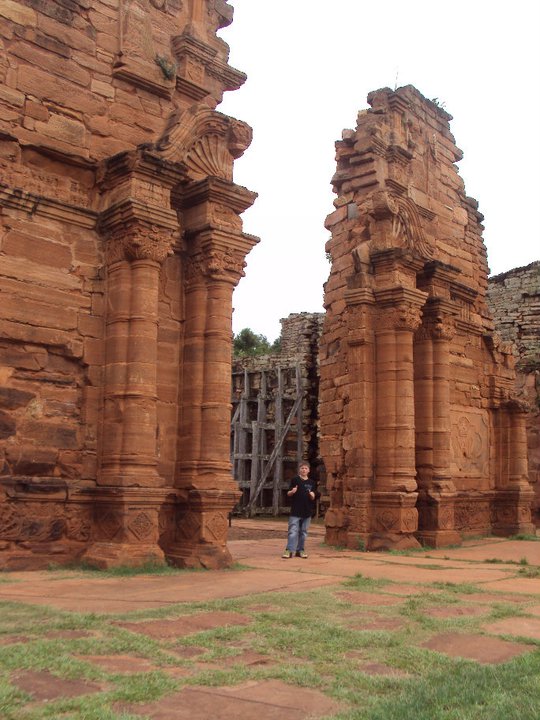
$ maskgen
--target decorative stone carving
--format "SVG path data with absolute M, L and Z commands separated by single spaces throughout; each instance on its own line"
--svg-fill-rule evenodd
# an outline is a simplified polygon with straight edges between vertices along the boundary
M 453 470 L 456 477 L 468 477 L 487 478 L 489 474 L 489 462 L 488 447 L 490 438 L 487 417 L 482 413 L 473 413 L 453 410 L 452 428 Z
M 169 122 L 168 127 L 159 144 L 162 156 L 166 159 L 185 162 L 194 181 L 210 176 L 232 180 L 232 172 L 233 160 L 241 156 L 250 144 L 252 137 L 251 128 L 245 123 L 229 118 L 206 107 L 199 107 L 174 115 Z
M 386 308 L 378 312 L 375 327 L 377 331 L 384 330 L 406 330 L 414 333 L 420 326 L 421 322 L 421 314 L 418 307 L 411 305 L 405 305 L 395 308 Z
M 213 250 L 208 253 L 201 253 L 189 258 L 186 264 L 186 283 L 191 284 L 199 281 L 205 277 L 228 280 L 233 279 L 235 283 L 244 275 L 244 268 L 246 264 L 242 256 L 228 249 L 222 250 Z
M 107 260 L 109 264 L 123 260 L 140 260 L 147 259 L 162 263 L 166 257 L 173 253 L 173 245 L 176 239 L 173 231 L 163 229 L 156 226 L 139 226 L 128 228 L 121 236 L 111 235 L 107 238 Z

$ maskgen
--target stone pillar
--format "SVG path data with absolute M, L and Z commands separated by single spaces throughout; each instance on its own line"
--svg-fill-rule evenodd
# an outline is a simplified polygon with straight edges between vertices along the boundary
M 528 408 L 525 403 L 516 400 L 512 400 L 504 404 L 503 415 L 507 418 L 506 440 L 499 449 L 501 456 L 503 472 L 495 494 L 492 518 L 492 534 L 505 536 L 517 534 L 535 534 L 536 529 L 531 520 L 531 509 L 534 492 L 528 480 L 527 445 L 527 435 L 526 424 Z
M 416 390 L 424 396 L 424 402 L 416 402 L 417 424 L 423 428 L 423 433 L 417 435 L 419 460 L 424 462 L 419 473 L 419 496 L 418 500 L 419 522 L 418 538 L 423 544 L 435 547 L 460 543 L 460 535 L 455 531 L 454 508 L 456 493 L 450 470 L 451 446 L 450 389 L 450 343 L 455 333 L 450 313 L 452 309 L 446 301 L 431 298 L 424 309 L 424 326 L 420 332 L 419 346 L 415 356 L 424 369 L 424 378 L 416 381 Z M 431 455 L 431 466 L 427 463 Z
M 232 292 L 243 274 L 244 256 L 258 239 L 242 234 L 239 214 L 254 201 L 254 194 L 229 182 L 214 177 L 188 187 L 182 201 L 183 216 L 186 223 L 186 322 L 185 327 L 180 430 L 175 486 L 186 494 L 187 502 L 179 511 L 175 524 L 175 537 L 166 547 L 166 559 L 175 566 L 219 568 L 229 565 L 232 559 L 226 546 L 228 515 L 241 495 L 231 473 L 230 452 L 232 330 Z
M 375 296 L 380 309 L 375 320 L 376 361 L 376 424 L 375 433 L 376 455 L 376 469 L 372 499 L 372 516 L 370 549 L 418 547 L 415 535 L 418 526 L 416 481 L 413 334 L 421 323 L 421 311 L 426 295 L 421 291 L 403 288 L 388 290 L 375 290 Z
M 174 234 L 170 229 L 135 222 L 126 228 L 112 230 L 107 239 L 107 257 L 109 309 L 106 324 L 106 339 L 103 439 L 98 486 L 94 494 L 94 517 L 92 542 L 84 557 L 89 562 L 104 567 L 121 564 L 136 565 L 148 561 L 164 561 L 164 555 L 159 545 L 159 518 L 166 498 L 172 492 L 163 488 L 157 469 L 156 437 L 157 433 L 157 343 L 159 278 L 161 263 L 172 250 Z
M 347 349 L 349 381 L 343 407 L 343 416 L 347 426 L 347 432 L 343 440 L 345 465 L 346 471 L 343 478 L 343 507 L 347 511 L 330 509 L 325 518 L 327 542 L 344 544 L 352 549 L 366 547 L 369 543 L 371 493 L 374 471 L 374 448 L 371 418 L 374 412 L 373 379 L 375 350 L 371 319 L 374 305 L 373 291 L 366 288 L 355 288 L 345 291 L 345 300 L 347 304 Z

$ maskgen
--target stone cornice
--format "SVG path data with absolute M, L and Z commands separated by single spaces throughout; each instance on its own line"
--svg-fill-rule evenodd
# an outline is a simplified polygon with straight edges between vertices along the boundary
M 113 232 L 117 229 L 133 223 L 142 223 L 148 225 L 154 225 L 175 231 L 179 228 L 177 216 L 175 210 L 152 206 L 147 203 L 129 198 L 113 205 L 101 213 L 99 217 L 99 227 L 101 232 L 108 233 Z
M 221 251 L 231 250 L 235 252 L 240 253 L 244 256 L 259 242 L 259 238 L 255 236 L 241 232 L 233 233 L 220 229 L 209 229 L 197 234 L 198 245 L 204 251 L 209 251 L 213 249 Z
M 174 205 L 183 210 L 204 203 L 217 203 L 222 204 L 240 214 L 250 207 L 258 196 L 258 194 L 234 183 L 215 177 L 210 177 L 203 180 L 192 183 L 182 190 L 181 196 L 174 197 Z
M 369 288 L 357 288 L 353 289 L 346 289 L 344 295 L 346 304 L 349 306 L 358 305 L 374 305 L 375 301 L 373 290 Z
M 413 256 L 406 248 L 393 248 L 379 249 L 373 250 L 370 254 L 370 258 L 376 273 L 378 272 L 397 267 L 406 267 L 418 272 L 424 267 L 424 261 L 421 257 Z
M 173 52 L 179 66 L 176 83 L 178 90 L 195 99 L 200 99 L 208 94 L 210 90 L 206 84 L 206 75 L 215 78 L 222 86 L 223 90 L 235 90 L 241 87 L 247 79 L 246 74 L 232 67 L 226 63 L 218 59 L 218 51 L 186 31 L 181 35 L 174 37 L 172 41 Z M 192 67 L 188 67 L 191 61 Z
M 104 161 L 100 168 L 98 182 L 103 190 L 114 188 L 119 182 L 130 176 L 143 176 L 170 188 L 184 181 L 186 176 L 186 166 L 180 162 L 170 162 L 154 151 L 149 147 L 140 147 L 133 151 L 120 153 Z
M 427 293 L 417 289 L 400 286 L 395 286 L 386 288 L 374 289 L 374 296 L 378 305 L 382 308 L 398 307 L 405 305 L 420 308 L 425 304 L 427 297 Z

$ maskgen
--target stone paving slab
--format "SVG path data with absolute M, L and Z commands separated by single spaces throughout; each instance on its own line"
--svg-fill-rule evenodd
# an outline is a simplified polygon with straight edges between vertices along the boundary
M 237 613 L 221 611 L 215 611 L 190 615 L 186 615 L 176 619 L 156 620 L 133 622 L 120 622 L 115 624 L 132 632 L 144 634 L 157 639 L 174 639 L 195 633 L 222 627 L 245 625 L 251 623 L 251 618 Z
M 105 685 L 83 680 L 73 680 L 57 677 L 47 671 L 22 670 L 12 674 L 11 681 L 16 687 L 30 695 L 33 701 L 37 702 L 50 701 L 61 697 L 66 698 L 76 697 L 101 691 L 105 689 Z
M 318 573 L 300 573 L 283 570 L 270 573 L 265 569 L 239 570 L 190 572 L 169 576 L 140 576 L 120 578 L 75 578 L 53 582 L 50 573 L 36 571 L 29 579 L 16 577 L 19 582 L 0 584 L 0 600 L 16 601 L 84 612 L 128 612 L 133 610 L 163 607 L 176 603 L 236 597 L 259 592 L 301 591 L 339 582 L 348 576 L 338 574 L 326 576 Z
M 236 720 L 304 720 L 313 719 L 338 712 L 343 707 L 318 691 L 287 685 L 283 682 L 273 681 L 250 681 L 231 687 L 212 687 L 188 688 L 155 702 L 142 705 L 130 705 L 128 709 L 132 713 L 151 716 L 153 720 Z
M 483 626 L 483 629 L 488 632 L 499 635 L 505 635 L 530 638 L 540 640 L 540 618 L 516 617 L 505 618 Z
M 501 592 L 505 592 L 511 594 L 540 595 L 540 578 L 535 579 L 527 578 L 520 578 L 519 576 L 511 579 L 507 579 L 496 582 L 487 582 L 482 585 L 482 590 L 491 590 Z
M 514 657 L 533 651 L 535 646 L 519 643 L 515 643 L 487 636 L 457 633 L 444 633 L 434 636 L 422 644 L 423 647 L 454 657 L 469 659 L 486 664 L 496 664 L 508 661 Z

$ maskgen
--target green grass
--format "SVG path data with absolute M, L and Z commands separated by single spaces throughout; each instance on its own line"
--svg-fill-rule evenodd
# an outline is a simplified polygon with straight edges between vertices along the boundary
M 392 583 L 358 574 L 342 584 L 297 593 L 275 592 L 202 602 L 184 603 L 120 614 L 72 613 L 50 608 L 10 602 L 0 603 L 0 639 L 21 637 L 23 641 L 0 645 L 0 717 L 4 720 L 142 720 L 136 712 L 138 704 L 152 702 L 190 686 L 227 687 L 248 681 L 276 680 L 319 691 L 340 702 L 344 709 L 331 720 L 538 720 L 540 716 L 540 647 L 529 638 L 531 652 L 499 665 L 487 665 L 448 656 L 425 648 L 422 644 L 434 635 L 449 631 L 482 634 L 486 621 L 527 614 L 527 605 L 538 601 L 530 596 L 524 604 L 496 603 L 483 616 L 431 616 L 432 608 L 467 606 L 467 594 L 482 592 L 475 584 L 435 583 L 418 586 L 418 595 L 398 596 L 395 604 L 385 605 Z M 183 636 L 155 639 L 120 625 L 119 621 L 172 620 L 212 610 L 237 612 L 250 618 L 249 624 L 216 628 Z M 98 683 L 101 689 L 81 697 L 53 699 L 46 703 L 33 703 L 31 697 L 17 688 L 13 674 L 26 671 L 47 671 L 61 678 Z M 88 655 L 128 655 L 148 660 L 152 669 L 127 675 L 111 672 L 85 659 Z M 380 663 L 407 674 L 403 676 L 370 675 L 362 670 L 363 663 Z M 369 629 L 371 620 L 399 620 L 396 630 Z M 374 594 L 375 602 L 367 606 L 350 602 L 355 592 Z M 268 658 L 265 664 L 251 665 L 242 660 L 244 650 Z M 178 653 L 185 647 L 200 647 L 201 653 L 192 658 Z M 62 637 L 62 631 L 85 630 L 84 637 Z M 167 671 L 176 666 L 186 674 L 171 676 Z M 529 572 L 536 569 L 524 564 L 519 571 Z

